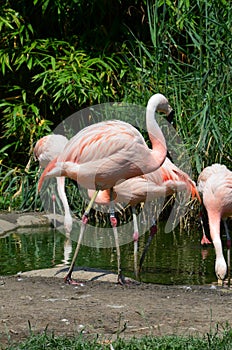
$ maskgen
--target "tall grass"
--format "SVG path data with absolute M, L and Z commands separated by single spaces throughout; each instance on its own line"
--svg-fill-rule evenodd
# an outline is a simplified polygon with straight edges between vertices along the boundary
M 49 32 L 46 39 L 38 37 L 38 28 L 23 15 L 27 7 L 20 13 L 3 4 L 0 22 L 1 91 L 0 108 L 2 115 L 2 145 L 0 149 L 1 163 L 0 173 L 1 183 L 1 197 L 7 192 L 0 205 L 0 209 L 7 209 L 11 208 L 29 210 L 40 207 L 36 193 L 36 166 L 32 158 L 33 145 L 40 137 L 49 132 L 66 117 L 82 108 L 93 104 L 111 101 L 124 101 L 145 106 L 152 93 L 163 92 L 169 99 L 176 112 L 175 123 L 178 132 L 184 142 L 191 159 L 194 181 L 204 167 L 215 162 L 225 163 L 230 169 L 232 164 L 231 153 L 232 126 L 231 107 L 231 76 L 232 58 L 231 54 L 232 40 L 231 20 L 232 15 L 229 2 L 223 0 L 190 2 L 186 0 L 176 2 L 158 0 L 153 2 L 142 1 L 144 19 L 136 24 L 144 34 L 141 39 L 137 33 L 123 23 L 124 31 L 124 41 L 112 44 L 112 52 L 108 41 L 106 51 L 85 50 L 82 39 L 78 40 L 74 31 L 72 36 L 69 26 L 70 40 L 65 34 L 63 39 L 49 38 Z M 34 1 L 34 7 L 43 4 L 41 11 L 48 11 L 44 2 Z M 63 24 L 65 19 L 58 10 L 58 22 Z M 53 4 L 59 9 L 59 1 Z
M 204 167 L 215 162 L 224 163 L 231 168 L 232 159 L 231 154 L 232 127 L 231 106 L 232 58 L 230 53 L 232 45 L 231 14 L 228 4 L 221 1 L 199 1 L 192 5 L 186 1 L 178 2 L 178 6 L 168 2 L 161 2 L 157 1 L 152 5 L 147 6 L 151 43 L 147 44 L 136 39 L 131 44 L 130 54 L 134 64 L 135 79 L 126 85 L 126 96 L 128 100 L 141 96 L 146 101 L 152 92 L 160 91 L 166 94 L 174 106 L 176 113 L 176 125 L 179 133 L 182 137 L 192 158 L 192 165 L 196 177 Z

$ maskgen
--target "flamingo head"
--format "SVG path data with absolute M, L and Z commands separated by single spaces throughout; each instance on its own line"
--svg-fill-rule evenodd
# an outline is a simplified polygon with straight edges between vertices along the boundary
M 218 279 L 222 281 L 224 280 L 227 272 L 227 266 L 225 261 L 223 257 L 219 257 L 221 258 L 217 258 L 215 264 L 215 272 Z
M 156 104 L 157 106 L 156 110 L 159 112 L 161 112 L 167 115 L 167 116 L 173 113 L 173 110 L 169 103 L 168 99 L 163 95 L 159 93 L 154 95 L 150 98 L 150 99 L 148 103 L 152 105 L 153 103 L 154 105 Z

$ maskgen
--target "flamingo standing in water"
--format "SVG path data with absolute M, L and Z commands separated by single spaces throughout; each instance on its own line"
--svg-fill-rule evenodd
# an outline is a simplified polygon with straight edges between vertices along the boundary
M 52 134 L 43 137 L 38 140 L 34 148 L 34 156 L 39 162 L 41 168 L 45 168 L 50 162 L 62 152 L 64 148 L 68 141 L 68 139 L 62 135 Z M 65 233 L 69 236 L 72 229 L 72 222 L 73 224 L 72 218 L 65 191 L 65 177 L 56 177 L 58 194 L 62 202 L 64 209 L 64 223 Z M 53 202 L 55 199 L 53 195 L 53 197 Z
M 230 271 L 230 239 L 227 226 L 225 219 L 230 216 L 232 216 L 232 172 L 225 165 L 217 164 L 213 164 L 213 165 L 206 167 L 200 174 L 198 178 L 198 190 L 202 193 L 203 199 L 203 203 L 207 211 L 211 239 L 215 249 L 216 258 L 215 265 L 215 272 L 220 284 L 225 278 L 227 270 L 227 265 L 223 255 L 222 245 L 220 235 L 220 223 L 222 218 L 226 229 L 228 253 L 228 276 Z
M 114 186 L 113 191 L 113 198 L 114 202 L 123 202 L 132 206 L 132 212 L 134 228 L 133 238 L 134 242 L 134 266 L 135 276 L 138 277 L 137 259 L 138 243 L 139 234 L 138 231 L 137 217 L 135 211 L 135 207 L 138 203 L 145 202 L 151 202 L 156 198 L 165 197 L 173 194 L 178 191 L 184 191 L 191 192 L 193 197 L 197 197 L 200 202 L 200 198 L 195 184 L 188 175 L 176 166 L 175 166 L 167 157 L 161 167 L 154 172 L 140 176 L 134 177 L 125 181 L 118 185 Z M 140 271 L 147 251 L 157 229 L 156 226 L 156 222 L 153 218 L 153 223 L 150 229 L 150 236 L 142 254 L 140 261 L 139 267 Z M 111 201 L 110 194 L 110 190 L 99 191 L 95 201 L 98 204 L 105 205 L 109 205 Z M 93 194 L 93 190 L 88 190 L 88 194 L 91 198 Z
M 166 143 L 162 132 L 155 119 L 155 112 L 158 111 L 168 115 L 173 111 L 166 97 L 161 94 L 155 94 L 149 99 L 146 110 L 146 121 L 147 129 L 153 149 L 149 149 L 143 137 L 139 131 L 130 124 L 117 120 L 107 121 L 94 124 L 83 129 L 74 136 L 66 145 L 61 155 L 48 164 L 40 178 L 38 188 L 40 190 L 45 178 L 61 176 L 66 176 L 75 180 L 82 186 L 88 189 L 94 189 L 95 191 L 82 218 L 81 229 L 75 252 L 68 272 L 65 281 L 69 283 L 75 283 L 71 277 L 89 215 L 90 210 L 100 190 L 110 189 L 110 196 L 111 200 L 110 217 L 111 224 L 113 228 L 116 243 L 118 266 L 118 281 L 121 282 L 120 254 L 117 230 L 117 222 L 114 211 L 113 202 L 113 193 L 112 189 L 118 182 L 154 171 L 160 167 L 165 159 L 167 151 Z

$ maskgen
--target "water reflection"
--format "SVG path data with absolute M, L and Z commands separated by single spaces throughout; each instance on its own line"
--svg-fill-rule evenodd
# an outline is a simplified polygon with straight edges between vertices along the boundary
M 150 248 L 144 261 L 141 279 L 144 282 L 167 284 L 205 284 L 216 282 L 216 277 L 214 273 L 214 264 L 215 254 L 212 246 L 203 251 L 200 242 L 201 232 L 195 231 L 188 232 L 177 229 L 169 233 L 164 233 L 163 225 L 159 223 L 159 229 L 152 242 Z M 15 274 L 20 271 L 25 271 L 35 269 L 47 268 L 57 266 L 64 266 L 70 263 L 76 244 L 60 232 L 53 229 L 43 228 L 25 228 L 0 239 L 0 275 L 6 275 Z M 117 260 L 115 248 L 95 248 L 82 245 L 77 261 L 78 266 L 117 271 Z M 133 278 L 133 242 L 121 246 L 121 254 L 122 268 L 125 275 Z M 139 255 L 143 251 L 148 235 L 148 233 L 140 237 L 139 244 Z

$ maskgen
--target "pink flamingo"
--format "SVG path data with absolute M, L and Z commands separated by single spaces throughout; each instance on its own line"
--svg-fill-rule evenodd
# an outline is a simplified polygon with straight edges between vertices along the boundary
M 169 115 L 172 110 L 165 96 L 161 94 L 155 94 L 149 99 L 146 110 L 146 121 L 147 129 L 153 149 L 149 149 L 143 137 L 138 130 L 128 123 L 116 120 L 102 122 L 91 125 L 83 129 L 79 132 L 68 142 L 61 155 L 48 164 L 40 178 L 38 185 L 40 191 L 44 179 L 48 177 L 65 176 L 72 178 L 85 188 L 95 190 L 94 194 L 88 205 L 82 218 L 81 230 L 74 255 L 68 272 L 65 281 L 72 284 L 71 276 L 78 253 L 88 218 L 90 210 L 98 194 L 99 190 L 111 189 L 110 194 L 112 200 L 113 196 L 112 188 L 119 182 L 130 178 L 152 172 L 160 167 L 165 159 L 167 150 L 164 136 L 155 119 L 155 112 L 158 111 Z M 110 219 L 114 233 L 116 245 L 118 261 L 118 281 L 122 281 L 121 276 L 119 243 L 118 245 L 117 222 L 114 213 L 114 208 L 112 203 Z
M 165 197 L 173 194 L 178 191 L 184 191 L 191 192 L 193 197 L 197 197 L 200 202 L 200 198 L 195 184 L 188 175 L 176 166 L 167 158 L 166 159 L 160 168 L 151 173 L 129 179 L 113 187 L 113 199 L 115 203 L 123 202 L 132 206 L 132 211 L 134 230 L 133 236 L 134 244 L 134 266 L 135 276 L 138 277 L 137 261 L 138 243 L 139 234 L 138 231 L 137 217 L 135 211 L 135 206 L 139 203 L 148 201 L 149 202 L 153 201 L 156 198 Z M 111 201 L 110 194 L 110 190 L 99 191 L 99 192 L 95 200 L 96 204 L 109 205 Z M 154 219 L 150 231 L 150 236 L 140 259 L 140 271 L 147 251 L 156 231 L 156 222 Z M 90 198 L 92 197 L 94 190 L 88 190 L 88 194 Z
M 227 265 L 223 255 L 222 245 L 220 235 L 220 223 L 222 218 L 226 229 L 228 254 L 228 276 L 230 271 L 230 239 L 227 226 L 225 219 L 230 216 L 232 216 L 232 173 L 225 165 L 217 164 L 213 164 L 213 165 L 206 167 L 200 174 L 198 178 L 198 190 L 202 193 L 203 199 L 203 203 L 207 211 L 209 224 L 210 234 L 215 250 L 216 257 L 215 266 L 215 272 L 220 284 L 225 278 L 227 270 Z
M 41 168 L 45 168 L 50 162 L 62 152 L 64 148 L 68 141 L 68 139 L 62 135 L 52 134 L 43 137 L 38 140 L 34 148 L 34 156 L 39 162 Z M 65 177 L 56 177 L 58 194 L 62 202 L 64 209 L 64 226 L 66 234 L 69 235 L 72 229 L 72 222 L 73 224 L 72 218 L 65 191 Z M 55 195 L 53 195 L 54 211 L 55 215 Z M 56 226 L 55 221 L 54 217 L 54 226 Z

